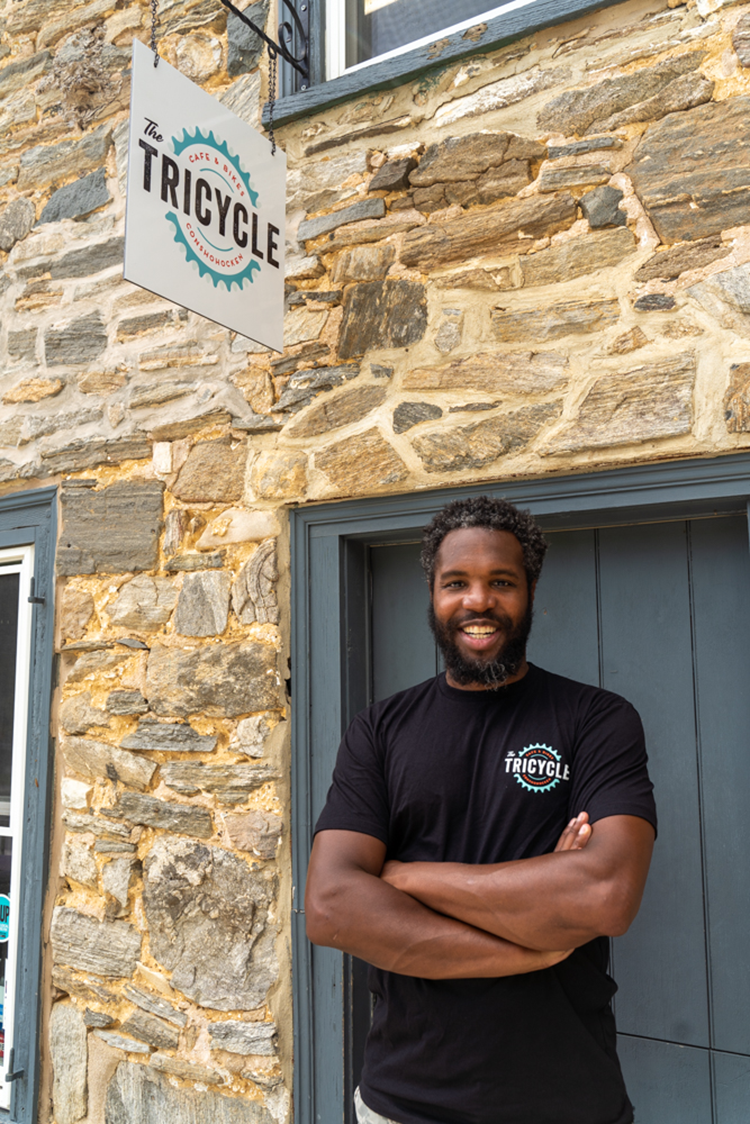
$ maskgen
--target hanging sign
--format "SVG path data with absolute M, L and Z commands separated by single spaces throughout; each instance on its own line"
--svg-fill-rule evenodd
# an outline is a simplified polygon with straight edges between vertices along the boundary
M 279 148 L 272 156 L 271 145 L 264 137 L 161 59 L 155 68 L 153 51 L 134 39 L 128 165 L 124 277 L 134 283 L 275 350 L 283 349 L 284 243 L 286 156 Z
M 10 911 L 10 900 L 8 896 L 4 894 L 0 894 L 0 943 L 6 942 L 9 937 Z

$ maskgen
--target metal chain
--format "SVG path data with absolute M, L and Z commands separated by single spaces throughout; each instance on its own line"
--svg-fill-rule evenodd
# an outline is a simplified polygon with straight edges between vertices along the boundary
M 269 138 L 271 142 L 272 150 L 274 156 L 277 148 L 275 138 L 273 120 L 274 105 L 276 98 L 277 70 L 277 53 L 269 45 Z
M 151 48 L 154 55 L 154 67 L 158 67 L 159 58 L 156 41 L 158 21 L 157 4 L 157 0 L 151 0 Z

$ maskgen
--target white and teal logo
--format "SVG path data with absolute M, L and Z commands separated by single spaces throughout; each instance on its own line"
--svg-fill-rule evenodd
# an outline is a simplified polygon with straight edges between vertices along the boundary
M 4 894 L 0 894 L 0 943 L 7 942 L 9 937 L 10 913 L 10 900 L 8 896 Z
M 562 781 L 568 781 L 571 771 L 567 764 L 563 765 L 560 753 L 545 744 L 536 743 L 523 748 L 520 752 L 509 751 L 505 760 L 506 772 L 514 775 L 517 782 L 526 790 L 537 793 L 550 791 Z
M 174 239 L 183 249 L 187 261 L 196 264 L 201 277 L 209 278 L 215 288 L 222 284 L 229 292 L 235 285 L 241 290 L 265 264 L 279 270 L 277 257 L 279 228 L 270 223 L 262 222 L 259 212 L 259 195 L 239 157 L 230 151 L 226 142 L 217 138 L 212 129 L 206 134 L 196 127 L 193 133 L 183 128 L 182 137 L 171 137 L 172 156 L 141 138 L 138 145 L 144 150 L 143 189 L 165 204 L 164 218 L 174 227 Z M 157 143 L 163 142 L 157 123 L 147 119 L 145 135 Z

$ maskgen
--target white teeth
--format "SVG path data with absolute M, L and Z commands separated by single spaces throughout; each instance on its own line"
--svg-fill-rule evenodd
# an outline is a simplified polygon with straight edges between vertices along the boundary
M 494 627 L 488 626 L 466 626 L 462 629 L 466 634 L 477 636 L 484 636 L 492 634 L 496 631 Z

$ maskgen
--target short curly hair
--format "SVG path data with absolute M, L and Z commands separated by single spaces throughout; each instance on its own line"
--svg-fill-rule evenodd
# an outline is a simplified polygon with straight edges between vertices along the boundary
M 508 501 L 484 495 L 450 502 L 437 513 L 429 525 L 424 528 L 420 560 L 431 590 L 434 583 L 435 562 L 441 543 L 448 533 L 457 529 L 478 527 L 493 530 L 507 531 L 515 535 L 522 547 L 525 570 L 529 587 L 539 578 L 548 545 L 538 525 L 528 510 L 520 510 Z

